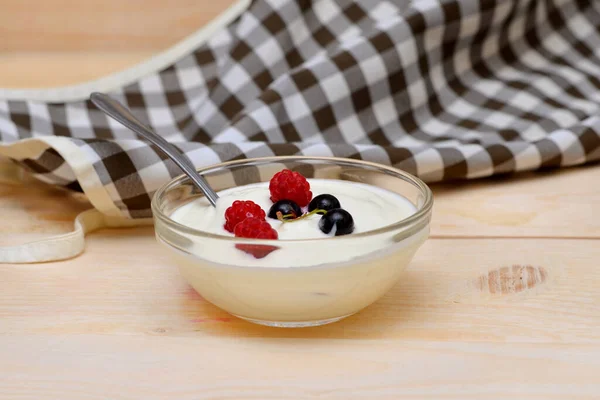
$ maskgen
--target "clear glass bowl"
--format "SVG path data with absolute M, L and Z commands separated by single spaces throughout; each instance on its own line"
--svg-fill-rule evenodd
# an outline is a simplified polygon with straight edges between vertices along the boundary
M 369 184 L 400 194 L 411 202 L 417 209 L 416 213 L 401 221 L 390 221 L 390 225 L 372 231 L 324 239 L 276 240 L 245 239 L 212 234 L 185 226 L 170 218 L 174 211 L 202 195 L 186 176 L 179 176 L 156 191 L 152 204 L 157 241 L 164 245 L 183 276 L 206 300 L 236 316 L 252 322 L 270 326 L 291 327 L 314 326 L 334 322 L 357 312 L 383 296 L 399 279 L 415 253 L 428 236 L 433 199 L 430 189 L 419 179 L 405 172 L 378 164 L 348 159 L 289 156 L 239 160 L 220 164 L 199 170 L 216 191 L 259 182 L 268 182 L 275 173 L 286 168 L 300 172 L 308 178 L 332 179 Z M 327 255 L 328 262 L 304 266 L 270 265 L 268 256 L 249 265 L 229 265 L 220 261 L 227 252 L 238 251 L 240 245 L 274 246 L 280 252 L 292 258 L 299 252 L 311 252 L 319 259 L 319 254 Z M 331 253 L 336 255 L 332 261 Z

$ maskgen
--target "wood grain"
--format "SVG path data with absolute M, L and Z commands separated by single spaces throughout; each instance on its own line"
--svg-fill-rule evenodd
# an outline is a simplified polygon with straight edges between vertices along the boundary
M 0 225 L 0 246 L 7 245 L 14 245 L 43 238 L 49 235 L 70 232 L 73 228 L 74 220 L 77 214 L 91 207 L 88 201 L 81 195 L 76 194 L 38 182 L 29 181 L 24 185 L 17 184 L 13 185 L 0 184 L 0 205 L 3 221 Z
M 154 51 L 139 51 L 115 52 L 98 52 L 26 53 L 22 52 L 12 53 L 0 53 L 0 88 L 46 88 L 57 87 L 87 82 L 125 69 L 151 58 L 155 53 Z
M 168 2 L 157 0 L 136 0 L 122 1 L 114 0 L 92 1 L 48 0 L 0 0 L 0 52 L 48 52 L 83 51 L 87 52 L 104 51 L 159 51 L 182 39 L 199 29 L 233 3 L 236 0 L 205 1 L 191 0 L 172 0 Z
M 271 329 L 239 321 L 205 301 L 188 286 L 155 242 L 152 229 L 107 230 L 90 235 L 85 255 L 59 264 L 0 266 L 3 290 L 0 291 L 0 398 L 305 399 L 318 397 L 335 399 L 596 399 L 600 393 L 600 273 L 596 265 L 600 256 L 596 239 L 429 239 L 404 275 L 402 280 L 383 299 L 355 316 L 333 325 L 302 330 Z M 80 199 L 69 199 L 64 192 L 36 184 L 4 188 L 0 209 L 27 210 L 3 214 L 10 234 L 0 236 L 13 240 L 15 231 L 29 232 L 35 221 L 47 220 L 41 228 L 34 229 L 54 233 L 55 229 L 70 229 L 68 221 L 78 209 L 68 202 L 84 207 Z M 536 185 L 519 183 L 519 179 L 501 185 L 521 185 L 521 202 L 536 202 L 540 193 L 550 193 L 560 187 L 563 192 L 579 190 L 573 175 L 558 185 L 560 174 L 541 179 Z M 464 196 L 445 198 L 452 191 L 441 190 L 437 204 L 452 201 L 470 208 L 469 199 L 497 195 L 489 181 L 463 185 Z M 597 174 L 594 167 L 563 172 L 578 175 Z M 593 205 L 594 194 L 581 193 L 580 204 Z M 546 216 L 557 219 L 564 199 L 558 199 L 557 211 L 550 208 Z M 510 217 L 504 227 L 514 229 Z
M 0 0 L 0 88 L 49 88 L 81 83 L 100 78 L 133 66 L 166 49 L 200 29 L 208 22 L 234 4 L 236 0 L 225 0 L 214 2 L 191 0 L 175 0 L 168 2 L 152 0 L 117 1 L 113 0 L 74 2 L 67 0 Z
M 496 236 L 515 237 L 523 237 L 596 238 L 600 237 L 600 220 L 592 216 L 600 214 L 600 187 L 589 183 L 600 181 L 600 166 L 586 166 L 561 170 L 519 174 L 479 180 L 433 185 L 435 200 L 432 235 L 437 236 L 492 237 Z
M 85 254 L 71 261 L 19 267 L 0 265 L 0 274 L 6 287 L 0 293 L 0 332 L 7 334 L 82 334 L 97 333 L 175 336 L 291 337 L 352 338 L 380 338 L 406 340 L 467 340 L 471 341 L 600 343 L 600 270 L 596 267 L 600 252 L 595 241 L 533 240 L 522 241 L 517 239 L 429 240 L 419 252 L 400 282 L 381 300 L 362 312 L 340 323 L 315 329 L 277 330 L 256 326 L 234 318 L 205 301 L 186 284 L 169 258 L 156 243 L 151 228 L 116 231 L 106 231 L 90 236 Z M 512 269 L 512 265 L 531 266 L 532 270 Z
M 425 399 L 504 400 L 509 398 L 522 399 L 597 399 L 599 394 L 600 347 L 593 345 L 520 344 L 381 340 L 273 339 L 256 338 L 117 336 L 95 335 L 63 335 L 59 336 L 13 336 L 0 340 L 0 353 L 13 356 L 0 358 L 0 399 L 36 400 L 40 398 L 89 400 L 98 399 L 133 400 L 143 399 L 216 400 L 250 400 L 358 399 L 369 400 Z

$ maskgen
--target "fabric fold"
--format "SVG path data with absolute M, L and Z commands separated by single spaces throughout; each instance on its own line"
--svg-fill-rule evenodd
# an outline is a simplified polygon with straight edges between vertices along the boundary
M 357 0 L 280 1 L 254 0 L 240 14 L 227 13 L 226 26 L 216 29 L 166 67 L 146 74 L 108 93 L 125 103 L 141 119 L 183 151 L 200 167 L 239 158 L 279 155 L 331 156 L 357 158 L 395 166 L 430 182 L 475 178 L 520 171 L 578 165 L 598 160 L 600 141 L 600 10 L 598 3 L 581 0 L 467 0 L 419 1 Z M 84 192 L 96 209 L 104 215 L 136 219 L 150 217 L 150 201 L 157 188 L 180 173 L 161 153 L 107 117 L 86 100 L 44 102 L 12 99 L 0 101 L 0 154 L 12 158 L 43 181 Z

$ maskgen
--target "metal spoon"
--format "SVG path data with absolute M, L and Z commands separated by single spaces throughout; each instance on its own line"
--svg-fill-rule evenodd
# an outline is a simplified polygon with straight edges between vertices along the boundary
M 90 95 L 90 99 L 99 109 L 112 118 L 153 144 L 165 153 L 191 180 L 194 185 L 203 192 L 205 196 L 213 206 L 216 206 L 218 196 L 205 179 L 205 178 L 198 174 L 194 166 L 187 156 L 181 152 L 170 143 L 147 127 L 132 114 L 131 111 L 118 101 L 102 93 L 95 92 Z

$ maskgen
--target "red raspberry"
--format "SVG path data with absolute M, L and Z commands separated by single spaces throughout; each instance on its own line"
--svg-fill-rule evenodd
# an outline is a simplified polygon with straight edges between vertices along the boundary
M 280 200 L 290 200 L 295 202 L 301 207 L 308 205 L 312 198 L 312 193 L 310 190 L 310 185 L 304 176 L 297 172 L 285 169 L 275 174 L 270 181 L 269 188 L 271 196 L 271 201 L 276 202 Z
M 272 228 L 270 224 L 263 219 L 251 217 L 237 224 L 234 231 L 236 237 L 266 239 L 277 239 L 278 237 L 277 231 Z M 243 244 L 239 244 L 235 247 L 252 255 L 256 258 L 264 258 L 279 247 L 264 245 Z
M 265 211 L 258 205 L 252 201 L 243 201 L 237 200 L 225 211 L 225 217 L 226 221 L 224 227 L 226 230 L 233 233 L 236 225 L 241 222 L 250 217 L 255 217 L 265 221 L 266 216 Z
M 234 233 L 236 237 L 248 238 L 267 239 L 277 239 L 278 237 L 277 231 L 271 227 L 271 225 L 262 218 L 253 217 L 249 217 L 235 226 Z

